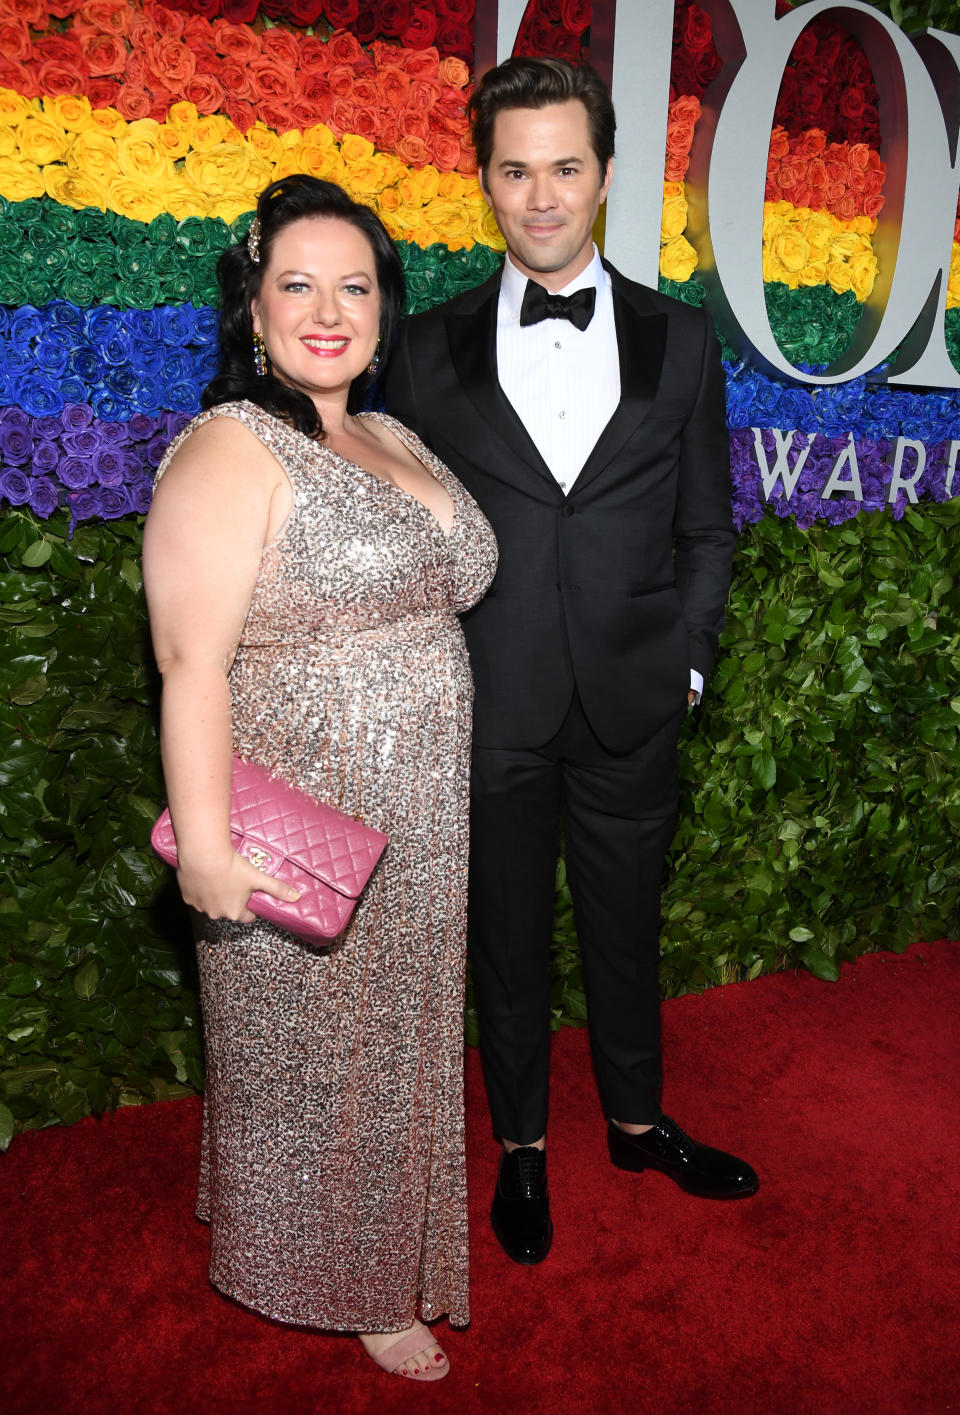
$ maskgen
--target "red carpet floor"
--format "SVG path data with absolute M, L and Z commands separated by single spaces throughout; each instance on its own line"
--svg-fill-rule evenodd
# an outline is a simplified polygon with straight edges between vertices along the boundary
M 667 1110 L 696 1136 L 745 1154 L 761 1174 L 761 1191 L 753 1200 L 714 1205 L 685 1195 L 661 1175 L 628 1176 L 608 1165 L 584 1032 L 564 1031 L 555 1040 L 550 1154 L 556 1241 L 547 1263 L 527 1271 L 503 1258 L 485 1220 L 498 1155 L 489 1134 L 476 1054 L 468 1055 L 469 1167 L 473 1224 L 473 1323 L 465 1333 L 439 1328 L 453 1362 L 450 1377 L 430 1387 L 378 1373 L 354 1340 L 276 1326 L 220 1298 L 205 1283 L 207 1231 L 191 1216 L 201 1110 L 192 1099 L 137 1109 L 17 1139 L 0 1165 L 3 1323 L 0 1394 L 5 1415 L 195 1415 L 285 1415 L 289 1412 L 500 1411 L 573 1415 L 933 1415 L 960 1410 L 960 1281 L 957 1262 L 960 945 L 940 943 L 862 958 L 834 986 L 789 973 L 666 1003 Z

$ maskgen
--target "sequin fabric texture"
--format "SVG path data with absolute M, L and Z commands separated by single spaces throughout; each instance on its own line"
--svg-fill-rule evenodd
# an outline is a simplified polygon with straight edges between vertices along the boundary
M 457 614 L 478 600 L 494 575 L 497 548 L 489 525 L 454 475 L 396 420 L 374 413 L 436 476 L 455 502 L 449 538 L 424 504 L 246 402 L 203 413 L 172 445 L 159 473 L 188 433 L 214 415 L 237 418 L 277 457 L 294 487 L 294 509 L 279 537 L 265 548 L 230 681 L 236 751 L 386 833 L 391 840 L 344 936 L 328 949 L 312 948 L 272 925 L 205 920 L 198 946 L 207 1069 L 198 1213 L 211 1224 L 211 1281 L 221 1292 L 274 1319 L 338 1330 L 404 1330 L 419 1311 L 426 1321 L 445 1313 L 459 1326 L 469 1320 L 467 1223 L 463 1131 L 462 1050 L 472 680 Z

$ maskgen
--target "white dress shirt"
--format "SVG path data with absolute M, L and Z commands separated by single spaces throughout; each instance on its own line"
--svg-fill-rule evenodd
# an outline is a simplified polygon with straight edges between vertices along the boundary
M 594 245 L 592 260 L 583 272 L 557 293 L 566 296 L 592 285 L 596 290 L 595 312 L 586 330 L 581 331 L 567 319 L 548 319 L 523 327 L 518 322 L 527 279 L 506 255 L 499 298 L 497 332 L 497 372 L 500 385 L 562 491 L 569 494 L 600 435 L 620 402 L 620 367 L 610 278 Z M 703 676 L 691 667 L 690 684 L 698 703 L 703 690 Z
M 568 494 L 620 400 L 620 372 L 610 279 L 594 246 L 593 259 L 583 272 L 557 293 L 567 296 L 582 288 L 595 287 L 597 294 L 594 315 L 586 330 L 580 331 L 567 319 L 549 319 L 524 327 L 518 322 L 527 279 L 506 256 L 499 300 L 497 336 L 497 362 L 499 383 L 561 489 Z

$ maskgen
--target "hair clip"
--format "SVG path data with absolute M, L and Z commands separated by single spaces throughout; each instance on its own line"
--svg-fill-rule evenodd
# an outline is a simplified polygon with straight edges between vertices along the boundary
M 260 261 L 260 249 L 261 227 L 259 216 L 257 214 L 253 220 L 248 231 L 247 242 L 248 253 L 253 263 L 259 265 Z

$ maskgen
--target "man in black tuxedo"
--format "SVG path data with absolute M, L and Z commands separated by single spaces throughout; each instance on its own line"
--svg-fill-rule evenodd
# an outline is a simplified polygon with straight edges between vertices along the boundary
M 615 122 L 610 96 L 594 69 L 519 57 L 488 71 L 471 102 L 482 187 L 508 245 L 504 271 L 469 293 L 405 322 L 387 383 L 387 405 L 453 468 L 486 513 L 500 542 L 500 567 L 490 592 L 463 620 L 476 684 L 472 809 L 470 945 L 486 1080 L 495 1129 L 504 1144 L 492 1214 L 495 1233 L 511 1258 L 533 1264 L 546 1256 L 552 1237 L 545 1168 L 550 1006 L 548 971 L 560 822 L 584 968 L 592 1052 L 613 1163 L 628 1170 L 657 1169 L 701 1197 L 738 1197 L 756 1192 L 758 1177 L 745 1162 L 694 1141 L 660 1111 L 659 960 L 660 886 L 677 810 L 676 737 L 688 704 L 697 701 L 716 651 L 734 548 L 719 349 L 707 315 L 630 281 L 600 259 L 590 233 L 612 177 Z

